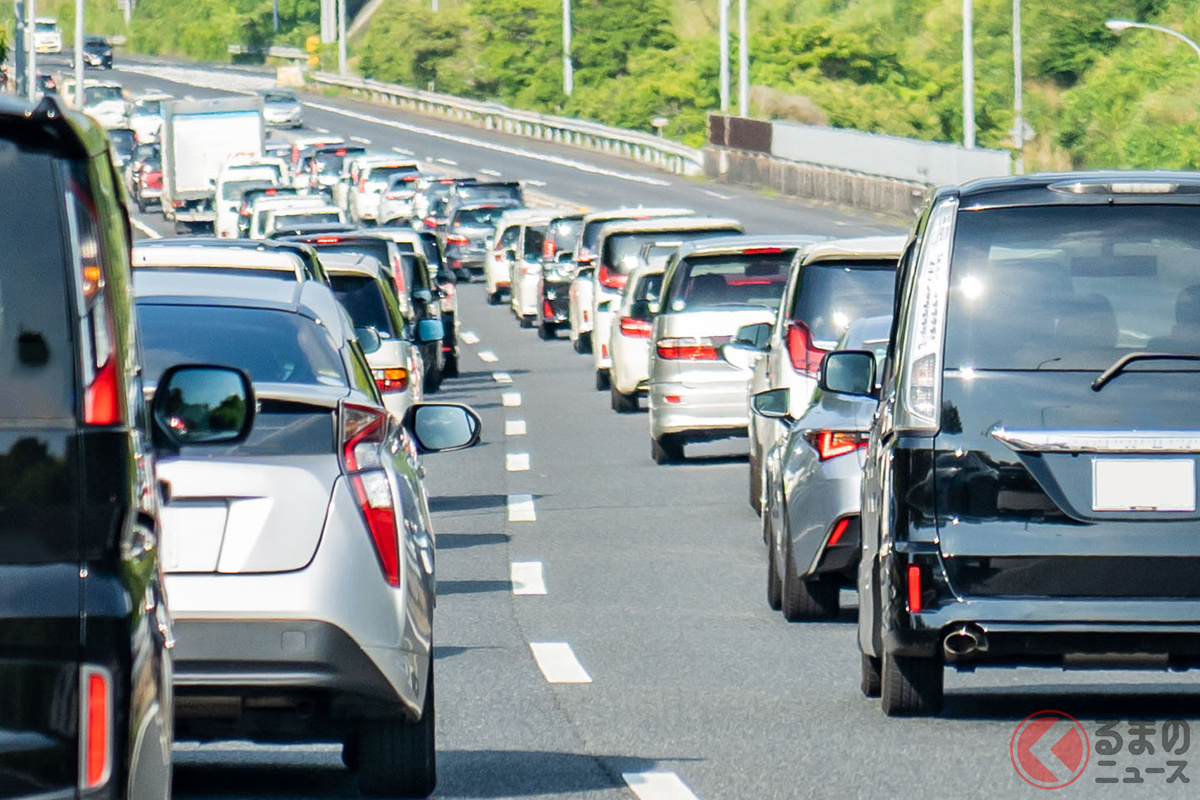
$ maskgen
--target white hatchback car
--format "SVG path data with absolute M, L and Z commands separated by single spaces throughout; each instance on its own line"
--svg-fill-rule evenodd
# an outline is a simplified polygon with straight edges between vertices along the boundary
M 415 160 L 398 158 L 394 156 L 366 156 L 355 159 L 349 170 L 349 181 L 345 188 L 345 200 L 343 207 L 351 220 L 358 221 L 375 221 L 379 210 L 380 198 L 392 177 L 398 175 L 418 175 L 418 164 Z
M 499 305 L 506 291 L 510 290 L 512 274 L 511 265 L 516 259 L 517 248 L 522 234 L 522 223 L 527 219 L 536 217 L 539 213 L 538 209 L 522 208 L 515 208 L 504 212 L 497 220 L 494 232 L 485 257 L 484 264 L 485 291 L 488 304 Z
M 659 310 L 659 301 L 664 271 L 663 266 L 643 265 L 635 269 L 630 275 L 618 310 L 612 321 L 611 346 L 612 364 L 610 373 L 611 408 L 618 413 L 630 413 L 639 410 L 639 397 L 645 395 L 648 387 L 651 340 L 653 317 Z
M 281 168 L 272 162 L 267 164 L 245 164 L 229 166 L 222 170 L 217 180 L 215 191 L 215 201 L 216 219 L 214 227 L 218 238 L 237 238 L 242 196 L 245 191 L 252 189 L 275 187 L 281 185 L 283 172 Z
M 295 209 L 329 208 L 328 202 L 322 195 L 290 195 L 286 196 L 261 196 L 255 199 L 250 211 L 250 221 L 248 231 L 249 239 L 264 239 L 274 230 L 267 226 L 270 214 L 274 211 L 288 208 Z

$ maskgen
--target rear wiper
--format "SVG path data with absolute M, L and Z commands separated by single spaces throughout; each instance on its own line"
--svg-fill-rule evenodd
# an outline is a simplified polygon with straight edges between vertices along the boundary
M 1200 361 L 1200 354 L 1175 354 L 1167 353 L 1135 352 L 1121 357 L 1094 380 L 1091 385 L 1092 391 L 1099 392 L 1108 383 L 1120 374 L 1129 365 L 1137 361 L 1166 360 Z

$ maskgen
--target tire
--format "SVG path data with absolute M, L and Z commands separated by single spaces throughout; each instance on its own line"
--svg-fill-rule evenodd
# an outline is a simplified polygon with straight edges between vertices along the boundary
M 882 658 L 881 683 L 881 703 L 884 714 L 888 716 L 915 716 L 936 715 L 942 710 L 944 694 L 944 668 L 940 659 L 934 658 L 892 655 L 885 652 Z
M 763 516 L 763 505 L 762 501 L 763 483 L 762 467 L 759 459 L 756 455 L 755 443 L 752 438 L 750 446 L 749 460 L 749 503 L 751 507 L 759 516 Z
M 442 373 L 442 378 L 455 378 L 459 376 L 459 369 L 458 356 L 453 353 L 448 353 L 445 357 Z
M 433 793 L 437 783 L 435 738 L 436 710 L 434 694 L 433 668 L 431 663 L 424 707 L 420 722 L 413 722 L 404 718 L 365 722 L 359 734 L 359 787 L 364 795 L 376 797 L 424 798 Z
M 423 389 L 426 394 L 436 393 L 439 389 L 442 381 L 442 370 L 435 365 L 426 370 L 423 383 Z
M 147 205 L 139 195 L 136 200 L 136 204 L 139 212 L 141 213 L 145 213 L 147 209 Z
M 583 334 L 578 334 L 576 339 L 573 342 L 573 346 L 576 352 L 580 354 L 587 354 L 591 353 L 591 349 L 590 336 L 586 336 Z
M 651 441 L 651 455 L 656 464 L 663 465 L 684 461 L 683 443 L 675 435 L 667 434 Z
M 524 329 L 530 328 L 534 326 L 534 321 L 531 317 L 524 315 L 518 315 L 519 326 Z
M 881 691 L 881 666 L 879 658 L 861 653 L 861 669 L 860 690 L 865 697 L 872 698 L 879 698 Z
M 489 292 L 487 295 L 487 303 L 494 306 L 500 304 L 501 300 L 501 295 L 498 290 L 494 292 Z
M 784 540 L 784 569 L 782 583 L 782 610 L 785 617 L 789 622 L 834 618 L 838 613 L 840 587 L 835 576 L 818 576 L 809 580 L 796 575 L 790 539 L 786 531 L 783 531 Z
M 610 389 L 611 381 L 609 371 L 605 369 L 597 369 L 595 372 L 595 387 L 597 391 L 604 391 Z
M 541 340 L 546 341 L 555 340 L 557 337 L 557 326 L 553 323 L 544 323 L 544 322 L 538 326 L 538 335 Z
M 769 608 L 774 611 L 781 611 L 782 601 L 782 585 L 775 561 L 775 546 L 774 537 L 771 528 L 770 515 L 765 512 L 762 516 L 763 537 L 767 544 L 767 600 Z
M 620 392 L 610 378 L 610 388 L 611 404 L 612 410 L 620 414 L 634 413 L 639 410 L 639 406 L 638 397 L 636 393 L 629 395 Z

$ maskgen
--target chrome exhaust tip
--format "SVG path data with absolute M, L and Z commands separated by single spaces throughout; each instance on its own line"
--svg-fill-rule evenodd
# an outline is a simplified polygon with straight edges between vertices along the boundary
M 943 644 L 945 655 L 953 659 L 967 657 L 987 650 L 987 643 L 983 632 L 971 626 L 965 625 L 946 635 Z

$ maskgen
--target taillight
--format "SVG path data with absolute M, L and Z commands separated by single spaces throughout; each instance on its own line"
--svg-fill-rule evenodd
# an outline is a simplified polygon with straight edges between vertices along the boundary
M 113 749 L 113 699 L 111 674 L 104 668 L 86 664 L 80 671 L 80 730 L 81 738 L 79 755 L 80 765 L 78 784 L 82 790 L 96 789 L 107 783 L 112 773 Z
M 543 250 L 543 257 L 546 259 L 554 259 L 556 252 L 556 246 L 554 241 L 548 239 L 544 241 Z
M 98 426 L 118 424 L 121 420 L 119 383 L 117 372 L 116 356 L 113 352 L 107 360 L 97 371 L 92 381 L 87 387 L 84 394 L 84 424 Z
M 145 174 L 145 182 L 146 188 L 157 189 L 162 189 L 162 172 L 151 172 Z M 246 215 L 250 215 L 248 211 Z
M 601 265 L 597 273 L 597 280 L 604 286 L 613 289 L 623 289 L 628 281 L 628 276 L 610 269 L 607 265 Z
M 469 244 L 469 239 L 465 236 L 458 234 L 448 234 L 445 240 L 447 245 L 451 245 L 464 246 Z
M 620 319 L 619 328 L 621 334 L 629 337 L 640 338 L 649 338 L 652 331 L 652 322 L 627 316 Z
M 835 525 L 828 540 L 828 547 L 833 547 L 839 542 L 849 527 L 850 523 L 850 517 L 840 519 Z
M 387 430 L 387 413 L 378 409 L 344 404 L 342 408 L 342 462 L 370 534 L 384 577 L 388 584 L 396 587 L 400 586 L 399 550 L 395 515 L 390 484 L 387 474 L 383 469 L 381 450 Z
M 359 181 L 358 187 L 358 191 L 365 192 L 367 183 L 365 178 Z
M 689 337 L 687 338 L 665 338 L 657 341 L 656 348 L 659 357 L 666 360 L 686 360 L 690 361 L 709 360 L 718 360 L 717 350 L 712 340 L 707 337 Z
M 582 252 L 577 258 L 577 265 L 582 266 L 590 265 L 594 259 L 594 256 L 586 252 Z
M 828 351 L 814 345 L 810 331 L 804 323 L 799 321 L 795 321 L 790 324 L 787 334 L 787 347 L 791 363 L 794 369 L 803 372 L 811 377 L 818 377 L 821 360 Z
M 409 377 L 407 369 L 401 368 L 373 369 L 374 379 L 381 393 L 385 394 L 405 391 L 408 387 Z
M 868 434 L 864 432 L 852 432 L 822 430 L 809 432 L 806 437 L 817 452 L 819 457 L 822 461 L 851 453 L 861 448 L 866 448 L 868 441 Z
M 436 228 L 439 226 L 438 219 L 431 217 L 426 217 L 423 222 L 427 227 Z
M 549 300 L 543 300 L 543 317 L 546 319 L 553 319 L 555 315 L 553 307 Z
M 922 577 L 920 565 L 910 564 L 907 569 L 907 583 L 909 610 L 912 613 L 919 613 L 923 610 L 922 593 Z

